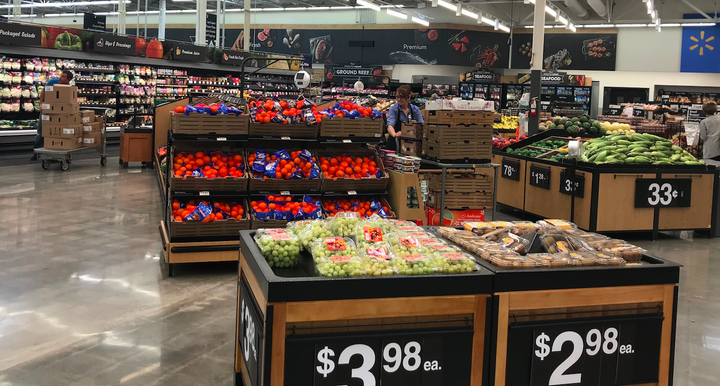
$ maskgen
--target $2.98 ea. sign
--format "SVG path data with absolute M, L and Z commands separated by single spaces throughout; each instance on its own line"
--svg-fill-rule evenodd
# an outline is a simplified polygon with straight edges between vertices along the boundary
M 659 375 L 660 346 L 663 317 L 657 314 L 588 318 L 573 322 L 571 319 L 536 323 L 521 323 L 511 327 L 508 342 L 508 350 L 506 384 L 537 386 L 577 385 L 584 386 L 615 386 L 658 382 Z
M 692 179 L 637 179 L 635 189 L 635 208 L 660 207 L 691 207 L 691 199 Z

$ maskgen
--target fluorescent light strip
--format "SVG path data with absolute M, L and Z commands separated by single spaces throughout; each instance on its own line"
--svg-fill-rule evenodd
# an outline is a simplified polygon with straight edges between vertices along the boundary
M 632 28 L 643 27 L 654 26 L 654 24 L 617 24 L 616 27 L 621 28 Z
M 394 11 L 390 9 L 387 9 L 387 14 L 393 16 L 406 20 L 407 20 L 408 16 L 406 14 Z
M 414 16 L 410 18 L 412 19 L 411 20 L 416 23 L 426 26 L 429 26 L 429 22 L 426 21 L 422 19 L 418 18 Z
M 477 20 L 479 15 L 470 11 L 466 9 L 462 9 L 462 11 L 461 13 L 466 16 L 470 17 Z
M 697 27 L 710 26 L 714 26 L 717 24 L 715 23 L 682 23 L 682 26 L 691 27 Z
M 485 17 L 481 17 L 481 19 L 480 19 L 483 23 L 488 24 L 493 26 L 495 25 L 495 21 L 487 18 Z
M 404 8 L 404 5 L 381 5 L 380 8 Z M 337 7 L 332 7 L 335 8 Z
M 19 6 L 22 8 L 41 8 L 64 7 L 87 6 L 104 5 L 108 5 L 117 4 L 120 2 L 117 0 L 110 0 L 106 1 L 93 1 L 73 2 L 69 2 L 61 3 L 63 2 L 41 3 L 24 3 Z M 5 9 L 10 8 L 14 8 L 14 5 L 10 4 L 6 4 L 4 5 L 0 5 L 0 7 Z M 127 0 L 124 2 L 127 4 L 131 3 L 131 1 Z
M 510 32 L 510 28 L 502 24 L 500 24 L 498 25 L 498 29 L 499 29 L 503 31 L 508 33 Z
M 447 9 L 454 11 L 456 11 L 457 7 L 457 6 L 453 4 L 443 0 L 438 0 L 438 5 L 439 5 Z
M 596 24 L 594 25 L 590 24 L 586 24 L 588 25 L 583 25 L 584 28 L 612 28 L 616 26 L 613 24 Z
M 557 16 L 557 12 L 551 8 L 547 6 L 545 8 L 546 13 L 547 13 L 553 17 L 555 17 Z
M 661 24 L 661 27 L 679 27 L 682 25 L 678 23 L 670 23 L 668 24 Z
M 559 21 L 566 26 L 567 26 L 569 22 L 567 21 L 569 20 L 562 16 L 559 16 Z
M 572 32 L 576 32 L 576 28 L 573 24 L 569 24 L 568 27 Z
M 369 8 L 379 12 L 380 11 L 380 7 L 377 5 L 375 3 L 363 0 L 356 0 L 356 3 L 367 8 Z

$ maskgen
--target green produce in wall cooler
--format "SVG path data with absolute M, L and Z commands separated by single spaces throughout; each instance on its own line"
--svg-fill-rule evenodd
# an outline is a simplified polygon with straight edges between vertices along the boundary
M 582 156 L 582 161 L 598 164 L 642 164 L 665 165 L 703 165 L 704 161 L 699 161 L 689 153 L 678 146 L 672 144 L 670 140 L 646 133 L 636 133 L 631 131 L 623 133 L 610 135 L 594 139 L 585 143 L 585 151 Z

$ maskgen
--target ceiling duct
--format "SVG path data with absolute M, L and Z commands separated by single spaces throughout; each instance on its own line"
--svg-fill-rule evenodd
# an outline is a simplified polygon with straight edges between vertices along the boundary
M 572 10 L 579 18 L 586 20 L 590 18 L 590 12 L 577 0 L 564 0 L 566 6 Z M 600 1 L 602 0 L 597 0 Z
M 607 15 L 607 9 L 605 4 L 603 0 L 587 0 L 588 4 L 599 16 L 604 17 Z

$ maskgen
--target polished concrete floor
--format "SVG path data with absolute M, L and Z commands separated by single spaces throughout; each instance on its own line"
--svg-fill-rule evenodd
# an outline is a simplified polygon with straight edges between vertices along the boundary
M 161 249 L 157 228 L 162 212 L 154 170 L 118 168 L 116 158 L 110 158 L 107 167 L 101 168 L 97 159 L 77 161 L 66 173 L 54 168 L 45 172 L 36 164 L 0 168 L 0 386 L 24 385 L 231 385 L 233 376 L 233 349 L 236 299 L 235 264 L 194 265 L 177 269 L 173 278 L 166 278 L 166 268 L 160 263 Z M 675 385 L 708 386 L 720 383 L 720 240 L 667 238 L 660 241 L 633 241 L 648 249 L 650 253 L 682 264 L 675 367 Z

